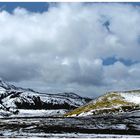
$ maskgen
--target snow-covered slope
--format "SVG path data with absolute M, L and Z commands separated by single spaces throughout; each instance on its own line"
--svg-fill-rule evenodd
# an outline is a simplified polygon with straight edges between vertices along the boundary
M 140 109 L 140 90 L 134 90 L 132 91 L 114 92 L 110 92 L 94 100 L 93 100 L 87 104 L 76 109 L 67 113 L 65 116 L 71 117 L 72 116 L 81 116 L 98 115 L 102 115 L 111 114 L 127 112 L 135 110 Z
M 1 80 L 0 81 L 0 105 L 1 113 L 3 114 L 6 112 L 18 114 L 19 110 L 19 109 L 32 110 L 37 110 L 58 109 L 66 109 L 68 110 L 73 109 L 85 104 L 91 100 L 92 99 L 81 97 L 74 93 L 62 93 L 54 94 L 40 93 L 35 91 L 31 89 L 26 89 L 18 87 L 16 87 Z

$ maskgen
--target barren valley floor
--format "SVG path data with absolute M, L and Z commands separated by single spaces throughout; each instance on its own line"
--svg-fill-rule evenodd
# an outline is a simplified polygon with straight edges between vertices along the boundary
M 119 115 L 111 116 L 113 115 L 108 116 L 88 117 L 74 117 L 70 118 L 56 117 L 32 117 L 26 118 L 28 117 L 18 118 L 1 118 L 0 121 L 0 137 L 52 137 L 61 137 L 74 138 L 72 137 L 81 138 L 110 138 L 119 137 L 117 138 L 124 137 L 133 137 L 131 138 L 139 137 L 140 139 L 140 117 L 134 113 L 131 115 L 126 115 L 128 114 L 123 115 Z

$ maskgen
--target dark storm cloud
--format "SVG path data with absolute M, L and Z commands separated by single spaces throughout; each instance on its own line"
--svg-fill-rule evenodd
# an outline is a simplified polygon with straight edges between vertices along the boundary
M 39 76 L 39 70 L 38 66 L 33 64 L 27 63 L 21 63 L 23 62 L 18 63 L 13 61 L 7 62 L 3 61 L 3 63 L 0 63 L 1 69 L 0 67 L 0 72 L 1 78 L 7 81 L 11 81 L 18 82 L 24 80 L 30 80 L 35 77 L 38 76 Z

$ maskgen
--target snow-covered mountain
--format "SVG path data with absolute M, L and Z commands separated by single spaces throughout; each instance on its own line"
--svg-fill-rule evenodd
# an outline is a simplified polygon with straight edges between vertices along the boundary
M 73 109 L 85 104 L 91 100 L 92 99 L 81 97 L 74 93 L 62 93 L 54 94 L 40 93 L 35 91 L 31 89 L 23 89 L 25 88 L 15 87 L 15 86 L 0 80 L 0 106 L 1 112 L 3 111 L 10 112 L 16 114 L 18 114 L 20 108 L 22 111 L 23 109 L 28 110 L 51 110 L 60 109 L 64 109 L 68 110 Z
M 71 117 L 72 116 L 79 116 L 102 115 L 121 113 L 128 112 L 136 110 L 140 110 L 140 90 L 133 90 L 131 91 L 125 91 L 111 92 L 104 94 L 106 95 L 101 96 L 98 98 L 94 100 L 93 100 L 85 105 L 82 106 L 67 113 L 66 114 L 65 116 Z

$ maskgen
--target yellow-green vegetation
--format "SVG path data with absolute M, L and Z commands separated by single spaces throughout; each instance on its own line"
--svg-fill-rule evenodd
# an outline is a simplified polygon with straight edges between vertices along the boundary
M 128 102 L 125 100 L 124 99 L 121 95 L 116 92 L 111 92 L 113 93 L 108 93 L 103 96 L 99 97 L 98 99 L 94 100 L 91 102 L 87 104 L 72 111 L 71 111 L 64 115 L 66 116 L 77 115 L 78 115 L 84 112 L 84 113 L 89 111 L 93 110 L 93 114 L 97 114 L 106 113 L 109 111 L 114 112 L 120 112 L 122 110 L 130 110 L 130 109 L 138 107 L 136 104 L 129 102 Z

